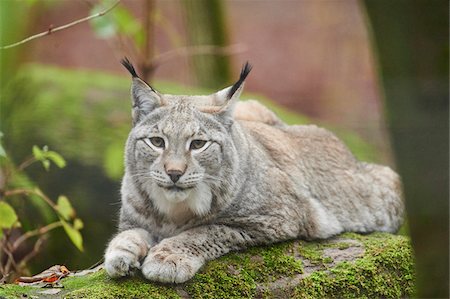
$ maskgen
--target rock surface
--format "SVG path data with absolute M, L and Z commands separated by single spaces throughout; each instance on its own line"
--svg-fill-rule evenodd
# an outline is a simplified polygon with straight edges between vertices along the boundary
M 208 263 L 190 282 L 179 285 L 164 285 L 148 282 L 139 276 L 117 280 L 110 279 L 103 270 L 85 276 L 69 277 L 61 281 L 61 288 L 46 289 L 6 285 L 0 286 L 0 298 L 67 298 L 250 298 L 322 298 L 326 297 L 343 298 L 393 298 L 408 297 L 414 294 L 414 270 L 411 246 L 408 238 L 404 236 L 376 233 L 365 235 L 347 233 L 329 240 L 310 242 L 298 240 L 264 247 L 255 247 L 243 252 L 232 253 Z

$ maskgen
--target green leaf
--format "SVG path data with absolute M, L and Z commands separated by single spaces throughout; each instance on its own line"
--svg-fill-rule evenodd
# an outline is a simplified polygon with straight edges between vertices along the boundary
M 6 228 L 7 229 L 11 228 L 17 223 L 18 219 L 17 215 L 15 211 L 8 203 L 4 202 L 0 202 L 0 229 Z
M 136 45 L 141 45 L 144 39 L 144 32 L 142 29 L 142 25 L 136 17 L 134 17 L 130 11 L 123 7 L 116 7 L 112 13 L 112 15 L 117 25 L 118 29 L 118 33 L 126 34 L 133 38 Z
M 66 196 L 65 196 L 62 195 L 58 197 L 56 208 L 59 213 L 65 220 L 69 220 L 73 218 L 75 215 L 75 211 L 72 206 L 69 200 Z
M 47 157 L 48 157 L 49 154 L 47 145 L 46 147 L 45 145 L 41 150 L 38 146 L 34 145 L 32 149 L 33 155 L 36 160 L 41 161 L 42 164 L 46 171 L 48 171 L 50 167 L 50 162 Z
M 83 241 L 81 233 L 77 230 L 71 225 L 65 221 L 61 218 L 60 219 L 61 223 L 62 222 L 64 230 L 74 245 L 81 251 L 83 251 Z
M 118 27 L 114 19 L 109 15 L 103 15 L 102 17 L 91 19 L 90 23 L 94 31 L 99 38 L 107 39 L 117 34 Z M 91 15 L 104 11 L 105 7 L 108 7 L 107 4 L 108 1 L 104 1 L 104 3 L 99 3 L 91 9 Z
M 122 33 L 128 34 L 133 33 L 140 29 L 140 23 L 134 17 L 126 8 L 122 7 L 117 7 L 112 13 L 120 31 Z
M 44 167 L 48 172 L 49 169 L 51 164 L 50 161 L 51 161 L 56 164 L 59 168 L 62 168 L 66 166 L 66 162 L 64 158 L 58 153 L 54 151 L 49 151 L 47 146 L 44 146 L 41 150 L 38 146 L 34 145 L 32 149 L 33 155 L 36 160 L 41 161 Z
M 42 151 L 38 146 L 34 145 L 32 149 L 33 155 L 36 160 L 42 161 L 44 159 L 44 155 Z
M 50 167 L 50 161 L 46 159 L 42 161 L 42 163 L 46 171 L 49 171 Z
M 66 162 L 64 158 L 58 153 L 54 151 L 50 151 L 46 153 L 45 154 L 46 158 L 47 158 L 57 165 L 59 168 L 63 168 L 66 166 Z
M 74 221 L 73 225 L 74 229 L 79 230 L 83 229 L 84 225 L 84 224 L 81 219 L 77 218 Z

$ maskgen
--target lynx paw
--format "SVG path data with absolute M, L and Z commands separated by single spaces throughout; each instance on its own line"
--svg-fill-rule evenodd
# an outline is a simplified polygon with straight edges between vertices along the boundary
M 137 255 L 133 253 L 115 249 L 105 255 L 105 261 L 104 265 L 105 269 L 109 276 L 115 278 L 124 276 L 128 276 L 133 274 L 134 270 L 140 267 L 140 264 Z
M 149 249 L 150 245 L 147 241 L 149 238 L 149 234 L 145 230 L 139 229 L 135 229 L 131 230 L 125 231 L 116 236 L 110 243 L 105 254 L 105 264 L 104 262 L 105 269 L 109 276 L 114 278 L 117 277 L 126 276 L 132 274 L 134 270 L 140 267 L 140 260 L 145 257 Z
M 183 253 L 176 253 L 166 246 L 161 243 L 150 250 L 142 266 L 142 273 L 148 280 L 169 283 L 182 283 L 192 278 L 204 263 L 202 258 Z

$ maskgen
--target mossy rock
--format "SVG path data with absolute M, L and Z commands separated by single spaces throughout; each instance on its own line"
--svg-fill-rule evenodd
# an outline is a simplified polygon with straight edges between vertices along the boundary
M 302 241 L 287 242 L 264 247 L 255 247 L 239 253 L 232 253 L 210 262 L 189 282 L 179 285 L 164 285 L 148 282 L 139 276 L 117 280 L 110 279 L 103 270 L 82 277 L 67 277 L 61 281 L 62 287 L 58 293 L 51 295 L 47 289 L 6 285 L 0 286 L 0 297 L 14 298 L 92 298 L 272 298 L 400 298 L 412 296 L 414 292 L 414 269 L 411 245 L 408 237 L 383 233 L 375 233 L 368 235 L 360 235 L 352 233 L 347 233 L 329 240 L 312 242 Z

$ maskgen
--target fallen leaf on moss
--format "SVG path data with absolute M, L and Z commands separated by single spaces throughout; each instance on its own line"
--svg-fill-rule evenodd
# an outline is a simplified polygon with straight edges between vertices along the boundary
M 61 265 L 54 265 L 48 269 L 36 275 L 29 277 L 20 277 L 16 279 L 15 283 L 23 286 L 51 286 L 56 283 L 61 279 L 65 277 L 71 273 L 65 266 Z

